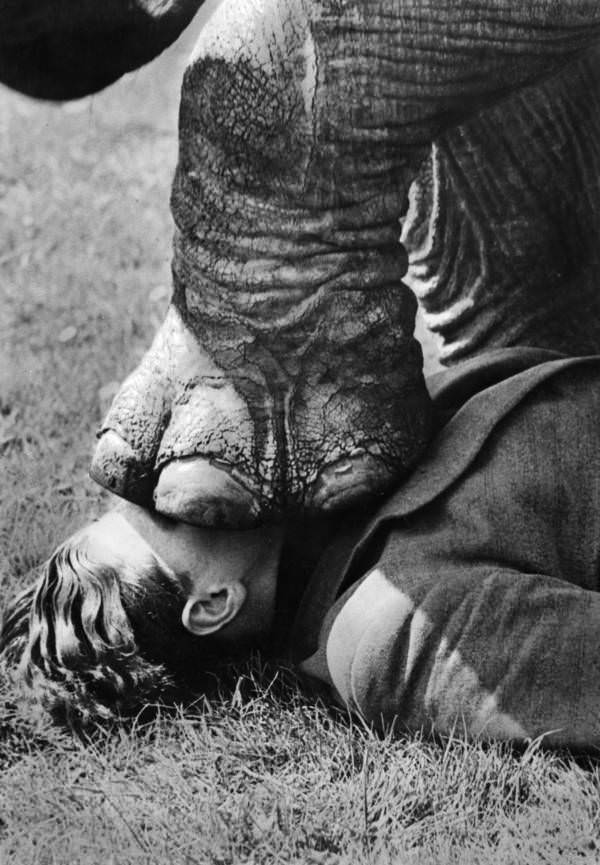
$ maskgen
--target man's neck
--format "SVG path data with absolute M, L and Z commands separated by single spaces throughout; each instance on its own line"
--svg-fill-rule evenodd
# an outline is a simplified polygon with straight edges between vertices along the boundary
M 277 654 L 287 647 L 291 628 L 308 585 L 326 549 L 331 546 L 350 523 L 365 526 L 369 519 L 372 509 L 366 508 L 358 512 L 344 512 L 340 514 L 330 515 L 307 516 L 288 522 L 286 529 L 280 560 L 275 619 L 272 642 L 272 652 Z

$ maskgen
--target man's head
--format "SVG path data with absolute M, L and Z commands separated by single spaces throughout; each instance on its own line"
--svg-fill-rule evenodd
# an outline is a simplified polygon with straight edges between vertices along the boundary
M 170 521 L 127 504 L 80 530 L 58 547 L 44 567 L 38 582 L 20 595 L 5 613 L 0 634 L 0 652 L 17 661 L 26 681 L 55 715 L 77 721 L 135 713 L 145 702 L 157 700 L 173 687 L 173 676 L 202 673 L 265 638 L 272 623 L 278 562 L 282 531 L 274 526 L 239 532 L 204 529 Z

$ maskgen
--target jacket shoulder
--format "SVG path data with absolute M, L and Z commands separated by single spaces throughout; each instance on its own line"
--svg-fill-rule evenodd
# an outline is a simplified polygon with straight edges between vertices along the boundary
M 570 369 L 585 368 L 596 369 L 600 377 L 600 355 L 574 358 L 563 358 L 536 362 L 532 353 L 533 364 L 518 372 L 502 379 L 501 369 L 508 369 L 504 360 L 490 365 L 486 355 L 479 371 L 475 365 L 467 371 L 459 370 L 450 374 L 437 388 L 433 398 L 439 400 L 438 406 L 449 406 L 459 394 L 466 397 L 477 381 L 489 379 L 491 371 L 498 380 L 465 400 L 433 439 L 420 463 L 402 485 L 377 511 L 350 557 L 346 573 L 371 539 L 386 520 L 406 517 L 433 501 L 461 477 L 479 454 L 486 441 L 500 422 L 531 393 L 543 383 Z

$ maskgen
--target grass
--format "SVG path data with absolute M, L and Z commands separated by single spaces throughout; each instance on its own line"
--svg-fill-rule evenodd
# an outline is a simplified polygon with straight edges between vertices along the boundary
M 254 662 L 237 671 L 212 700 L 112 732 L 99 732 L 86 742 L 51 726 L 22 696 L 6 671 L 0 677 L 0 864 L 5 865 L 129 865 L 135 863 L 394 863 L 597 863 L 600 858 L 600 774 L 596 766 L 532 747 L 522 754 L 457 739 L 440 744 L 402 736 L 382 738 L 304 695 L 290 676 Z M 168 301 L 171 222 L 168 210 L 169 185 L 175 162 L 177 94 L 186 48 L 184 43 L 153 65 L 97 97 L 69 106 L 46 106 L 0 91 L 0 295 L 2 302 L 0 356 L 0 601 L 27 583 L 58 540 L 104 507 L 104 495 L 86 477 L 96 428 L 117 384 L 142 355 Z
M 532 747 L 520 757 L 503 748 L 466 744 L 459 739 L 439 746 L 416 738 L 379 738 L 345 718 L 335 717 L 303 696 L 292 682 L 258 667 L 239 676 L 237 688 L 196 708 L 82 742 L 55 732 L 37 741 L 4 768 L 0 799 L 3 863 L 153 863 L 331 863 L 401 863 L 562 863 L 598 861 L 599 774 L 595 768 L 586 770 Z

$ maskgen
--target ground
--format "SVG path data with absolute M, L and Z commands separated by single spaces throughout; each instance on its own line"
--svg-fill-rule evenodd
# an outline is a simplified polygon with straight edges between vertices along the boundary
M 214 699 L 130 729 L 97 734 L 88 742 L 56 729 L 21 699 L 6 670 L 0 670 L 0 864 L 5 865 L 129 865 L 133 863 L 394 863 L 597 863 L 600 859 L 600 773 L 594 761 L 544 753 L 537 742 L 522 754 L 457 739 L 439 744 L 399 735 L 379 738 L 353 721 L 333 714 L 303 694 L 292 678 L 254 662 L 238 672 Z M 70 105 L 50 107 L 0 90 L 0 298 L 2 303 L 0 353 L 0 602 L 32 580 L 36 568 L 66 534 L 102 509 L 104 496 L 86 476 L 95 429 L 119 381 L 140 357 L 168 302 L 170 244 L 169 185 L 176 157 L 176 118 L 179 81 L 190 37 L 159 61 L 96 97 Z

